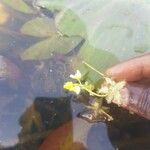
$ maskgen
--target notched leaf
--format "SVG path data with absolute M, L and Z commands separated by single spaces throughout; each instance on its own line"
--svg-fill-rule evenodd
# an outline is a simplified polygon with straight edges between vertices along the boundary
M 86 75 L 86 81 L 89 81 L 94 84 L 98 82 L 100 79 L 100 75 L 98 74 L 82 63 L 83 60 L 98 70 L 102 72 L 107 68 L 112 65 L 117 63 L 118 61 L 118 59 L 112 54 L 106 51 L 99 49 L 97 49 L 91 46 L 88 41 L 86 41 L 80 50 L 77 56 L 72 63 L 76 63 L 77 64 L 73 65 L 75 69 L 79 69 L 83 75 Z
M 3 2 L 12 8 L 18 11 L 29 14 L 33 13 L 33 10 L 22 0 L 2 0 Z
M 59 30 L 64 34 L 68 35 L 69 36 L 75 35 L 79 35 L 83 37 L 86 37 L 86 27 L 84 23 L 79 17 L 76 13 L 71 10 L 66 10 L 68 11 L 63 11 L 57 15 L 55 19 L 56 21 L 56 25 Z
M 38 43 L 25 50 L 21 55 L 21 59 L 24 60 L 41 60 L 51 58 L 53 53 L 65 54 L 69 52 L 75 48 L 80 44 L 83 39 L 81 37 L 77 36 L 68 37 L 62 36 L 54 36 L 54 37 L 46 39 L 46 40 L 41 41 Z
M 21 31 L 24 34 L 32 36 L 41 37 L 49 37 L 55 34 L 56 34 L 57 30 L 55 26 L 55 24 L 54 20 L 47 17 L 38 17 L 34 19 L 29 21 L 22 26 Z

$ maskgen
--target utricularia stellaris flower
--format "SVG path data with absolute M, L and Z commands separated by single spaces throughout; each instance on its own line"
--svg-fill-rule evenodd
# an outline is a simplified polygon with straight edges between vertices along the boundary
M 107 101 L 107 103 L 111 103 L 113 100 L 117 100 L 118 103 L 116 104 L 120 105 L 122 100 L 121 91 L 126 84 L 126 82 L 124 81 L 116 82 L 110 78 L 106 77 L 104 77 L 104 81 L 105 80 L 101 87 L 98 90 L 97 88 L 97 92 L 93 92 L 93 91 L 95 88 L 93 87 L 95 86 L 86 81 L 87 82 L 83 83 L 81 81 L 82 76 L 79 70 L 77 70 L 75 74 L 76 75 L 70 75 L 71 78 L 76 80 L 77 82 L 78 83 L 74 83 L 70 81 L 71 82 L 66 82 L 64 85 L 64 89 L 66 89 L 70 91 L 77 93 L 75 94 L 80 94 L 81 90 L 86 90 L 90 95 L 95 96 L 101 97 L 105 97 L 105 98 Z
M 109 103 L 113 102 L 113 100 L 117 101 L 117 104 L 120 105 L 123 99 L 121 94 L 121 90 L 125 87 L 126 83 L 127 82 L 123 81 L 117 82 L 108 77 L 105 76 L 105 75 L 98 71 L 94 68 L 85 62 L 83 63 L 95 71 L 103 77 L 104 81 L 100 88 L 96 89 L 93 84 L 90 83 L 86 81 L 83 84 L 81 80 L 82 76 L 79 70 L 78 69 L 74 75 L 72 74 L 71 73 L 70 78 L 74 79 L 76 82 L 74 83 L 71 81 L 65 83 L 64 85 L 64 89 L 66 89 L 72 92 L 75 92 L 76 94 L 80 94 L 81 90 L 85 90 L 86 91 L 92 96 L 99 97 L 100 99 L 104 99 L 103 98 Z M 96 106 L 94 106 L 94 108 L 96 111 L 99 110 L 98 112 L 100 112 L 106 115 L 112 120 L 112 117 L 105 112 L 100 105 L 100 100 L 98 103 L 98 109 L 96 104 Z

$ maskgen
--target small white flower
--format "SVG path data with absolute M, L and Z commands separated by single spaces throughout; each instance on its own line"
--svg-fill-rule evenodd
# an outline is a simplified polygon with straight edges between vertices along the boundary
M 77 70 L 75 75 L 72 75 L 71 73 L 70 78 L 78 80 L 82 79 L 81 78 L 81 74 L 79 70 Z
M 100 93 L 107 94 L 109 91 L 108 86 L 102 86 L 99 90 L 98 88 L 98 93 Z
M 79 86 L 75 86 L 72 90 L 74 92 L 78 95 L 80 93 L 81 89 Z

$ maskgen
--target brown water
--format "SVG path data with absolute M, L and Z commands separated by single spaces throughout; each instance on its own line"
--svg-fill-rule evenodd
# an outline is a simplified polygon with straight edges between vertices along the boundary
M 21 34 L 19 30 L 23 24 L 32 18 L 39 16 L 43 13 L 49 17 L 54 15 L 44 10 L 40 11 L 35 9 L 35 14 L 30 14 L 30 15 L 21 13 L 10 8 L 5 5 L 0 2 L 5 8 L 9 15 L 9 20 L 5 23 L 0 25 L 0 113 L 0 149 L 3 150 L 7 149 L 12 150 L 36 150 L 40 148 L 42 150 L 109 150 L 117 149 L 122 150 L 150 150 L 150 122 L 134 115 L 130 115 L 127 111 L 120 109 L 112 104 L 111 109 L 111 113 L 114 117 L 114 121 L 109 123 L 98 122 L 96 123 L 89 123 L 84 120 L 77 118 L 77 114 L 83 110 L 84 108 L 83 104 L 73 100 L 72 95 L 66 94 L 63 89 L 63 83 L 68 80 L 68 77 L 70 73 L 69 67 L 66 60 L 68 56 L 64 55 L 54 55 L 51 59 L 40 61 L 23 61 L 18 55 L 37 41 L 41 40 L 41 38 L 37 38 Z M 30 0 L 26 1 L 32 6 Z

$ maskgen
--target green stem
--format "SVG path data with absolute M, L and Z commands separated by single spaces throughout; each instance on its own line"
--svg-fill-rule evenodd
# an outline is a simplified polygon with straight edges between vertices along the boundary
M 99 97 L 106 97 L 108 95 L 106 94 L 101 94 L 101 95 L 94 92 L 90 90 L 83 85 L 79 79 L 76 80 L 79 82 L 79 86 L 83 89 L 85 90 L 92 95 Z
M 96 93 L 88 89 L 83 86 L 81 87 L 92 95 L 99 97 L 106 97 L 107 95 L 106 94 L 102 94 L 102 95 Z
M 94 68 L 90 65 L 84 61 L 83 60 L 83 64 L 84 64 L 99 74 L 103 77 L 105 78 L 105 75 Z
M 111 116 L 108 114 L 102 109 L 100 109 L 101 112 L 107 116 L 110 120 L 110 121 L 113 120 L 112 116 Z
M 79 79 L 77 79 L 77 80 L 82 87 L 83 85 Z

